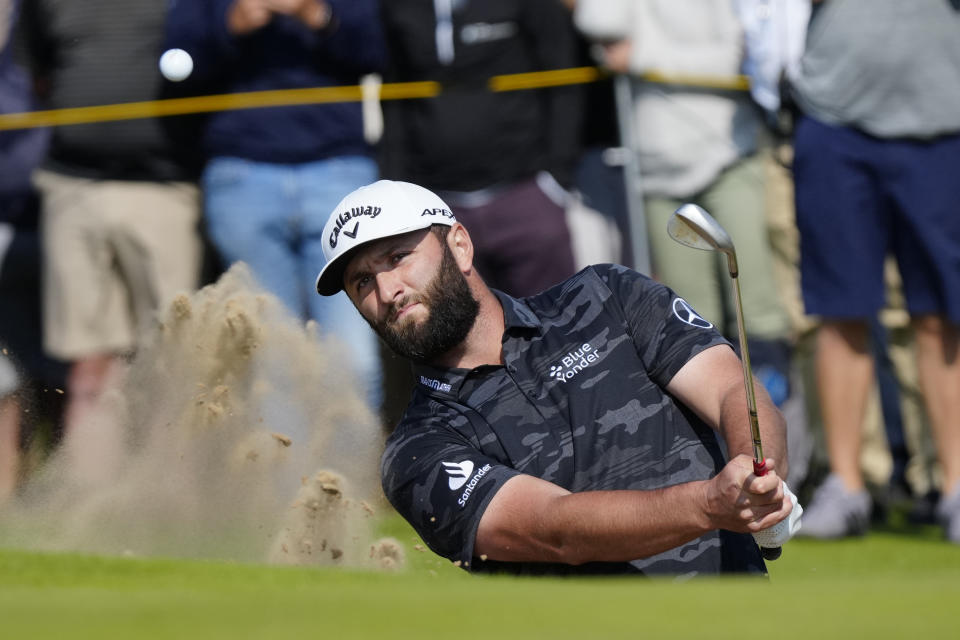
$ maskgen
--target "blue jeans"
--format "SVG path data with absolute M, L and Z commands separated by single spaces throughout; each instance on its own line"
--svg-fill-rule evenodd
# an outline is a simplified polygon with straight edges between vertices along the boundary
M 366 156 L 348 156 L 301 164 L 271 164 L 230 157 L 213 158 L 207 165 L 202 178 L 205 203 L 205 218 L 210 239 L 228 265 L 240 260 L 246 263 L 261 286 L 278 297 L 293 314 L 302 320 L 314 319 L 323 333 L 334 333 L 339 341 L 351 350 L 356 373 L 367 386 L 367 397 L 375 411 L 379 410 L 382 374 L 377 338 L 343 292 L 331 297 L 322 297 L 315 291 L 315 278 L 325 262 L 322 251 L 322 229 L 329 215 L 342 198 L 350 192 L 377 179 L 377 165 Z

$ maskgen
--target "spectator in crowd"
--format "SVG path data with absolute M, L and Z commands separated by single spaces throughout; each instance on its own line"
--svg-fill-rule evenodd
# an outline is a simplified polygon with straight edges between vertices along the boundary
M 743 280 L 743 305 L 748 324 L 751 357 L 758 377 L 779 406 L 789 397 L 789 323 L 774 278 L 764 210 L 764 184 L 762 164 L 757 152 L 763 119 L 748 94 L 722 89 L 647 82 L 640 76 L 649 71 L 679 78 L 735 78 L 744 63 L 744 32 L 731 2 L 707 0 L 577 0 L 575 10 L 575 25 L 601 47 L 603 63 L 613 71 L 633 75 L 635 150 L 638 156 L 654 276 L 684 296 L 702 315 L 729 335 L 735 335 L 729 281 L 720 257 L 711 252 L 693 253 L 671 240 L 665 230 L 670 215 L 684 202 L 695 202 L 711 212 L 729 232 L 737 248 Z
M 19 466 L 20 440 L 20 408 L 14 393 L 19 387 L 19 376 L 10 358 L 8 349 L 0 341 L 0 505 L 10 496 L 16 484 Z M 11 222 L 11 209 L 15 208 L 23 187 L 29 184 L 29 177 L 20 172 L 19 179 L 12 179 L 21 163 L 15 150 L 24 138 L 21 132 L 2 132 L 0 136 L 0 222 L 0 278 L 3 274 L 6 256 L 13 238 L 14 228 Z M 29 106 L 29 88 L 13 65 L 8 45 L 11 25 L 16 20 L 16 3 L 12 0 L 0 0 L 0 113 L 19 112 Z
M 382 8 L 391 62 L 384 79 L 388 81 L 438 81 L 445 91 L 433 99 L 397 101 L 385 105 L 384 155 L 383 172 L 388 177 L 416 182 L 440 193 L 472 235 L 477 248 L 476 266 L 492 286 L 518 296 L 532 295 L 572 274 L 575 268 L 570 236 L 565 217 L 566 191 L 579 150 L 581 100 L 579 87 L 565 87 L 540 90 L 492 92 L 486 83 L 491 76 L 576 67 L 577 45 L 568 10 L 557 0 L 389 0 Z
M 64 422 L 68 434 L 85 419 L 123 355 L 134 351 L 138 336 L 156 309 L 178 291 L 196 287 L 201 249 L 196 229 L 199 211 L 198 193 L 189 169 L 190 146 L 172 139 L 169 129 L 177 120 L 139 119 L 57 127 L 53 132 L 47 159 L 33 177 L 42 197 L 44 347 L 50 355 L 71 362 Z M 167 2 L 163 0 L 93 0 L 84 4 L 60 0 L 38 0 L 24 4 L 19 26 L 28 52 L 28 61 L 46 107 L 57 108 L 141 101 L 160 97 L 163 83 L 157 68 Z
M 322 229 L 328 214 L 347 192 L 376 178 L 378 170 L 370 145 L 365 141 L 360 104 L 346 102 L 218 112 L 208 118 L 201 138 L 206 162 L 201 179 L 206 227 L 216 250 L 227 263 L 244 261 L 264 288 L 277 296 L 296 317 L 315 320 L 323 331 L 336 325 L 339 337 L 349 348 L 357 371 L 369 387 L 370 400 L 379 405 L 381 370 L 376 335 L 361 323 L 346 319 L 354 312 L 346 295 L 323 300 L 311 294 L 317 264 L 322 264 Z M 167 24 L 167 47 L 185 49 L 193 59 L 193 73 L 184 84 L 196 92 L 239 92 L 357 84 L 362 75 L 380 70 L 384 62 L 385 50 L 376 0 L 182 0 L 172 3 Z
M 0 503 L 12 495 L 24 473 L 22 450 L 33 442 L 38 430 L 45 429 L 49 431 L 46 441 L 52 443 L 58 440 L 63 401 L 60 393 L 66 372 L 64 363 L 46 357 L 42 349 L 40 297 L 40 264 L 41 254 L 38 227 L 38 205 L 36 193 L 31 184 L 31 172 L 43 161 L 49 139 L 49 129 L 34 128 L 0 132 L 0 307 L 3 311 L 0 315 Z M 35 108 L 30 77 L 21 66 L 14 62 L 12 30 L 17 21 L 20 3 L 15 0 L 0 0 L 0 113 L 21 113 Z
M 743 72 L 750 77 L 751 95 L 765 111 L 771 135 L 762 148 L 766 172 L 767 220 L 779 287 L 788 310 L 795 339 L 790 402 L 781 407 L 789 424 L 808 424 L 808 429 L 788 429 L 791 458 L 791 484 L 800 485 L 809 459 L 815 468 L 823 468 L 828 461 L 824 446 L 814 451 L 813 430 L 822 432 L 816 393 L 804 394 L 804 388 L 816 389 L 813 368 L 817 318 L 804 313 L 800 285 L 799 234 L 796 224 L 792 169 L 792 130 L 796 115 L 789 80 L 798 72 L 812 7 L 810 0 L 735 0 L 734 5 L 746 32 L 746 58 Z M 934 449 L 929 437 L 930 431 L 921 407 L 909 319 L 899 294 L 899 276 L 893 263 L 887 267 L 887 306 L 880 314 L 880 321 L 871 324 L 878 393 L 871 393 L 865 415 L 860 466 L 865 480 L 884 503 L 906 499 L 908 491 L 914 495 L 914 505 L 908 517 L 911 521 L 932 521 L 931 465 Z M 883 517 L 883 503 L 873 510 L 874 518 Z
M 734 0 L 735 11 L 744 30 L 745 52 L 743 71 L 750 79 L 750 92 L 755 102 L 764 110 L 771 125 L 778 129 L 779 112 L 784 107 L 783 94 L 790 77 L 797 72 L 805 44 L 806 31 L 811 9 L 809 0 Z
M 872 501 L 864 486 L 859 463 L 864 408 L 873 373 L 868 326 L 884 302 L 883 263 L 889 249 L 896 255 L 915 336 L 919 378 L 937 446 L 942 476 L 942 495 L 937 511 L 951 542 L 960 543 L 960 302 L 960 185 L 954 173 L 960 161 L 960 28 L 960 6 L 949 0 L 916 0 L 908 5 L 894 0 L 827 0 L 815 3 L 804 56 L 794 84 L 796 100 L 803 113 L 795 131 L 795 172 L 797 216 L 801 239 L 802 289 L 807 312 L 822 316 L 816 355 L 820 395 L 831 473 L 815 494 L 804 520 L 803 534 L 823 538 L 865 533 Z

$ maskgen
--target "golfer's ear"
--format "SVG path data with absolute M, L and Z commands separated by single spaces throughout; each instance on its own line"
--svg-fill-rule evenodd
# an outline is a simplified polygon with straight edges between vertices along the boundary
M 461 223 L 457 222 L 451 228 L 447 235 L 446 240 L 451 251 L 461 271 L 467 272 L 471 269 L 474 255 L 474 251 L 471 239 L 466 229 Z

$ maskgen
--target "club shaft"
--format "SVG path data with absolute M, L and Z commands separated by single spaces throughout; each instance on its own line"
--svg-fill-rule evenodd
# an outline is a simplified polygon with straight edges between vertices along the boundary
M 738 273 L 731 270 L 731 277 L 733 284 L 738 332 L 741 350 L 741 358 L 753 446 L 754 460 L 754 472 L 758 475 L 766 474 L 766 466 L 762 448 L 754 386 L 742 307 L 742 301 Z M 773 561 L 779 558 L 782 552 L 782 547 L 773 547 L 769 548 L 761 547 L 761 555 L 766 560 Z
M 755 393 L 743 313 L 740 284 L 737 275 L 732 275 L 736 316 L 741 353 L 741 360 L 753 446 L 754 461 L 757 466 L 762 466 L 764 462 Z

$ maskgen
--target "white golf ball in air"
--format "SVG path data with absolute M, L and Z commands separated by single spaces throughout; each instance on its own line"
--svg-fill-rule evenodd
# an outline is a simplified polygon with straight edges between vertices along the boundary
M 193 61 L 191 56 L 186 51 L 177 48 L 165 51 L 161 56 L 159 60 L 159 67 L 160 71 L 165 78 L 173 82 L 179 82 L 187 78 L 191 73 L 193 69 Z

